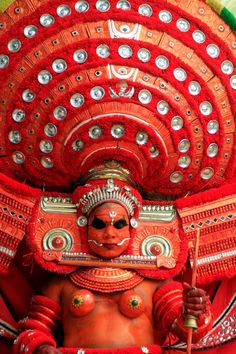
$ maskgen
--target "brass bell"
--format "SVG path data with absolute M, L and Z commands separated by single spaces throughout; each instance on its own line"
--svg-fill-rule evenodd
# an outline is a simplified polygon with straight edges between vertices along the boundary
M 197 322 L 197 318 L 195 316 L 191 315 L 187 315 L 184 323 L 184 327 L 189 328 L 193 328 L 191 329 L 196 330 L 198 327 Z

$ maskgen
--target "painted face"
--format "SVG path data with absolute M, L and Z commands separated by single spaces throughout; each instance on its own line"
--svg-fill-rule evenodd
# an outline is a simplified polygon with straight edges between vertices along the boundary
M 129 223 L 129 218 L 126 209 L 120 205 L 116 203 L 104 203 L 91 212 L 88 219 L 88 240 L 89 246 L 94 253 L 99 256 L 106 259 L 118 257 L 120 255 L 127 249 L 129 242 L 130 238 Z

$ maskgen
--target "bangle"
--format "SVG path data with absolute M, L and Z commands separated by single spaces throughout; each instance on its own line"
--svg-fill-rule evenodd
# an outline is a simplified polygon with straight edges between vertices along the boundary
M 52 312 L 57 314 L 60 315 L 61 311 L 61 306 L 55 301 L 45 296 L 39 295 L 34 295 L 31 300 L 31 304 L 37 304 L 42 306 L 46 308 Z
M 48 344 L 54 347 L 56 347 L 56 343 L 54 339 L 50 336 L 38 330 L 28 330 L 26 331 L 21 333 L 18 337 L 14 342 L 13 350 L 13 354 L 32 354 L 37 347 L 44 344 Z
M 34 304 L 34 303 L 30 305 L 30 309 L 29 310 L 33 312 L 37 312 L 43 314 L 49 318 L 56 320 L 54 321 L 59 321 L 61 320 L 61 316 L 59 312 L 58 314 L 49 308 L 39 304 Z
M 27 317 L 18 322 L 18 328 L 19 332 L 22 332 L 33 329 L 38 330 L 45 333 L 50 333 L 48 334 L 53 335 L 53 331 L 46 325 L 44 324 L 39 320 L 34 319 Z
M 43 296 L 35 296 L 32 298 L 32 302 L 29 308 L 29 312 L 27 317 L 18 322 L 18 327 L 21 332 L 30 329 L 36 329 L 48 333 L 53 334 L 54 331 L 58 326 L 61 321 L 61 308 L 59 304 L 53 300 L 47 297 Z
M 171 282 L 164 285 L 158 289 L 154 295 L 153 299 L 154 307 L 154 317 L 161 325 L 164 330 L 169 330 L 173 322 L 177 316 L 181 307 L 183 302 L 182 285 L 177 282 Z

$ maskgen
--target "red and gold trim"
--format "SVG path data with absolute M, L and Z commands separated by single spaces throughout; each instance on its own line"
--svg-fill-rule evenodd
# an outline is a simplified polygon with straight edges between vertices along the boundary
M 0 173 L 0 273 L 7 273 L 11 262 L 15 257 L 19 244 L 24 237 L 27 229 L 37 213 L 38 206 L 41 194 L 41 191 L 22 184 L 7 177 Z
M 236 182 L 234 179 L 232 182 L 221 187 L 210 191 L 206 191 L 194 196 L 179 199 L 176 202 L 177 209 L 181 219 L 185 236 L 188 240 L 188 245 L 191 264 L 193 264 L 195 235 L 197 228 L 200 232 L 200 240 L 197 264 L 197 281 L 199 284 L 218 280 L 224 278 L 229 278 L 234 276 L 236 271 L 236 252 L 235 248 L 236 240 L 235 234 L 236 220 L 236 197 L 235 193 L 236 187 Z

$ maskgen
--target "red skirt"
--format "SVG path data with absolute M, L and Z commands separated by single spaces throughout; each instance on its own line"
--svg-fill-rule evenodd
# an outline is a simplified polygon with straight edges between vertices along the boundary
M 57 348 L 64 354 L 162 354 L 161 346 L 157 345 L 148 345 L 146 346 L 136 346 L 117 348 L 65 348 Z

